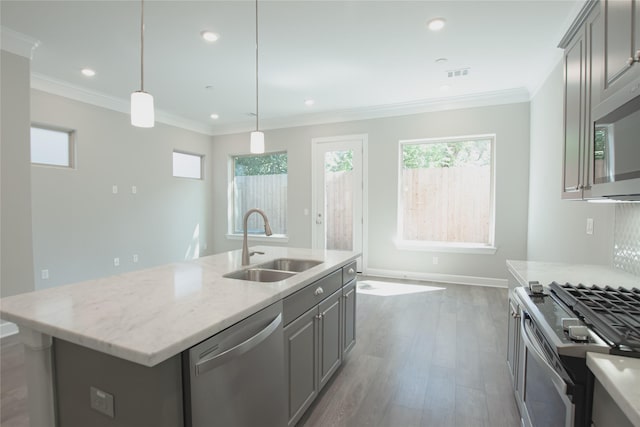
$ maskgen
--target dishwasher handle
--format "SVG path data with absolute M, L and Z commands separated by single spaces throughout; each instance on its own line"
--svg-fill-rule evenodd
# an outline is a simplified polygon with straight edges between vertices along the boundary
M 253 336 L 247 339 L 243 342 L 217 355 L 205 358 L 197 362 L 195 366 L 195 375 L 201 375 L 217 367 L 226 363 L 226 362 L 247 352 L 254 348 L 270 336 L 278 327 L 282 322 L 282 315 L 281 313 L 262 330 Z

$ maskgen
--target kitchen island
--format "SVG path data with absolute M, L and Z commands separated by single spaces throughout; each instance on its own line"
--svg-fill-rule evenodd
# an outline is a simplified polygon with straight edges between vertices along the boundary
M 52 362 L 52 338 L 145 367 L 153 368 L 234 324 L 304 288 L 315 281 L 351 263 L 360 255 L 352 252 L 259 246 L 251 249 L 265 253 L 251 257 L 252 266 L 278 258 L 287 258 L 322 261 L 320 264 L 280 281 L 264 283 L 226 278 L 224 274 L 242 269 L 240 250 L 193 260 L 9 297 L 0 300 L 0 317 L 18 324 L 25 348 L 29 393 L 29 411 L 32 425 L 55 425 L 55 375 Z

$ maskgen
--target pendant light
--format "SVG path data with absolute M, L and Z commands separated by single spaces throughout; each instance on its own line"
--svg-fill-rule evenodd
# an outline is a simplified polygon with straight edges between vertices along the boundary
M 250 133 L 250 152 L 254 154 L 261 154 L 265 152 L 264 133 L 260 131 L 258 126 L 259 120 L 259 106 L 258 73 L 258 54 L 259 50 L 258 35 L 258 0 L 255 0 L 255 25 L 256 29 L 255 33 L 256 37 L 255 66 L 256 90 L 256 130 Z
M 140 28 L 141 42 L 141 53 L 140 60 L 141 64 L 140 68 L 141 86 L 141 90 L 131 93 L 131 124 L 137 127 L 150 128 L 154 126 L 154 101 L 152 95 L 144 91 L 144 0 L 141 0 L 141 24 Z

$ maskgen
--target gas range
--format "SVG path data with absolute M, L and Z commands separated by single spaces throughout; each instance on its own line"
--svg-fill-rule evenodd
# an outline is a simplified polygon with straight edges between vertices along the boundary
M 558 355 L 585 358 L 587 352 L 607 353 L 640 358 L 640 289 L 636 288 L 630 289 L 566 284 L 552 283 L 545 289 L 534 284 L 528 288 L 520 288 L 515 291 L 540 332 Z

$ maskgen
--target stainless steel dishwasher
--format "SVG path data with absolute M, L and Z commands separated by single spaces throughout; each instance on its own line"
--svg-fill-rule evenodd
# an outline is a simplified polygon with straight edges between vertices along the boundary
M 284 353 L 282 319 L 282 302 L 278 302 L 226 329 L 184 352 L 183 356 L 185 408 L 185 425 L 193 427 L 253 427 L 257 426 L 272 427 L 287 426 L 286 399 L 284 377 Z

